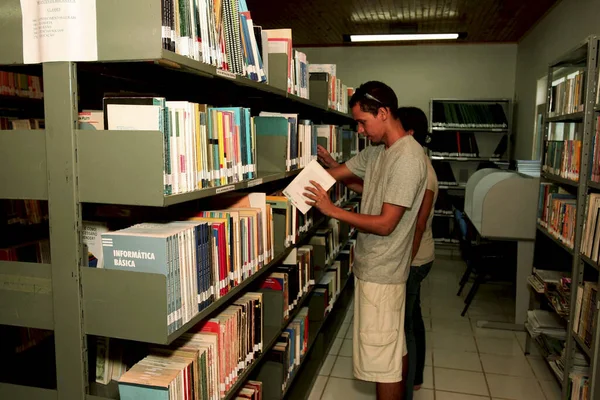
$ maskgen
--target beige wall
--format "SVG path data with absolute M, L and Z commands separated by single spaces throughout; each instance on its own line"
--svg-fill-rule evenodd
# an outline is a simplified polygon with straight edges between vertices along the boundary
M 518 45 L 515 97 L 517 104 L 515 127 L 517 132 L 515 154 L 516 158 L 525 159 L 531 159 L 533 146 L 533 137 L 536 91 L 537 80 L 547 73 L 548 66 L 551 62 L 570 50 L 585 39 L 589 34 L 600 34 L 600 0 L 563 0 L 549 13 L 522 39 Z
M 368 80 L 379 80 L 388 84 L 396 91 L 400 105 L 414 105 L 429 113 L 429 102 L 431 98 L 512 98 L 514 93 L 517 44 L 477 45 L 438 45 L 375 47 L 349 47 L 305 48 L 300 50 L 306 52 L 309 63 L 337 63 L 337 75 L 349 86 L 356 86 Z

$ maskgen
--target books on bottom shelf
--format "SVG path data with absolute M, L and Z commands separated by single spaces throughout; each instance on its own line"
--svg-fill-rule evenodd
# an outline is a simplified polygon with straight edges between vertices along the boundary
M 567 337 L 567 331 L 556 314 L 548 311 L 540 310 L 529 310 L 527 323 L 531 334 L 535 337 L 541 335 L 547 336 L 564 341 Z
M 51 263 L 50 244 L 49 239 L 44 239 L 40 240 L 30 241 L 14 245 L 0 248 L 0 261 L 13 261 L 37 263 L 43 263 L 47 264 Z
M 280 335 L 272 349 L 268 352 L 267 360 L 275 363 L 282 364 L 282 384 L 281 391 L 285 390 L 291 378 L 300 366 L 302 359 L 308 350 L 309 338 L 309 311 L 308 307 L 303 307 Z
M 537 293 L 545 293 L 548 300 L 559 315 L 566 318 L 569 315 L 570 307 L 571 279 L 568 274 L 561 271 L 543 270 L 534 268 L 533 274 L 527 280 Z
M 263 383 L 259 381 L 250 380 L 245 383 L 243 388 L 238 392 L 234 400 L 244 400 L 248 399 L 253 400 L 262 400 L 263 387 Z
M 598 263 L 600 256 L 600 193 L 590 193 L 587 198 L 587 208 L 585 224 L 581 244 L 581 253 L 588 257 L 594 262 Z
M 164 346 L 152 348 L 149 355 L 136 364 L 119 379 L 119 392 L 121 400 L 130 400 L 151 397 L 166 391 L 170 398 L 194 398 L 197 393 L 201 399 L 217 400 L 224 397 L 247 367 L 252 363 L 263 349 L 263 302 L 261 293 L 246 293 L 214 318 L 200 323 L 179 338 L 169 347 Z
M 575 306 L 575 313 L 573 317 L 573 331 L 583 342 L 586 346 L 591 347 L 593 341 L 597 320 L 598 310 L 596 305 L 598 298 L 598 284 L 595 282 L 589 282 L 587 281 L 577 287 L 577 302 Z

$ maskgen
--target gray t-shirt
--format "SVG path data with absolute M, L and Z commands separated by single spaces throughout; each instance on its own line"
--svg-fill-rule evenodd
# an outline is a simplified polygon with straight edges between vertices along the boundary
M 394 231 L 388 236 L 359 232 L 353 270 L 357 278 L 369 282 L 384 284 L 398 284 L 407 282 L 410 266 L 412 246 L 416 224 L 416 220 L 426 187 L 427 168 L 423 154 L 423 148 L 409 135 L 398 140 L 387 149 L 383 145 L 369 146 L 345 164 L 351 172 L 364 180 L 361 208 L 361 214 L 380 215 L 384 203 L 405 207 L 406 210 Z

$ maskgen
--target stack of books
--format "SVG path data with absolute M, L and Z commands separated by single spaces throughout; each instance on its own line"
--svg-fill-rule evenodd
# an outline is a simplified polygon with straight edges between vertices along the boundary
M 600 206 L 600 194 L 596 193 L 592 193 L 588 195 L 587 202 L 587 210 L 585 224 L 581 244 L 581 253 L 597 263 L 599 262 L 600 252 Z
M 550 183 L 542 183 L 540 189 L 537 220 L 542 227 L 546 228 L 549 233 L 568 247 L 573 248 L 575 232 L 576 212 L 576 197 L 554 184 Z
M 542 167 L 543 171 L 574 181 L 579 181 L 579 177 L 581 160 L 581 140 L 567 140 L 563 141 L 546 141 L 546 153 L 544 159 L 544 163 Z
M 549 117 L 554 117 L 583 111 L 584 107 L 585 87 L 585 70 L 580 70 L 559 79 L 553 82 L 550 96 Z

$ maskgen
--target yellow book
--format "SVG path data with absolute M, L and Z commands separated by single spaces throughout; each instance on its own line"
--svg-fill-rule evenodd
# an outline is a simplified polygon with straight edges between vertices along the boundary
M 219 163 L 221 174 L 220 184 L 223 185 L 227 184 L 227 161 L 225 157 L 225 142 L 224 131 L 223 116 L 223 112 L 217 111 L 217 123 L 219 146 Z

